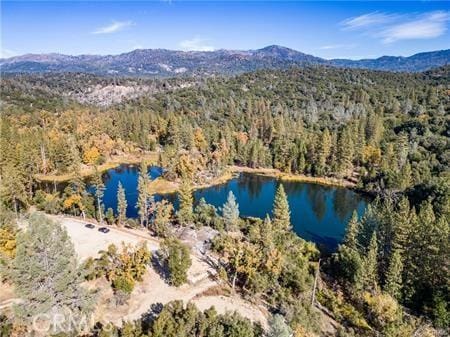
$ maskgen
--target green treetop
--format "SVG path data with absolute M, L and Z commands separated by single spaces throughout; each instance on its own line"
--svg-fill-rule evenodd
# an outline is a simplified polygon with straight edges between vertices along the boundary
M 274 227 L 278 230 L 283 230 L 285 231 L 290 230 L 291 226 L 290 217 L 290 211 L 288 202 L 287 197 L 282 184 L 280 184 L 276 192 L 273 207 L 273 223 Z
M 189 180 L 186 179 L 182 181 L 178 194 L 180 204 L 180 208 L 177 214 L 179 221 L 184 224 L 192 222 L 193 218 L 193 199 L 191 183 Z
M 125 191 L 121 183 L 120 181 L 118 185 L 117 198 L 117 203 L 118 223 L 121 224 L 126 220 L 127 201 L 126 198 Z
M 66 230 L 59 224 L 42 215 L 31 215 L 27 230 L 22 231 L 18 234 L 16 255 L 12 263 L 11 280 L 15 287 L 16 295 L 24 301 L 16 307 L 16 315 L 26 321 L 30 320 L 37 314 L 47 314 L 70 315 L 74 319 L 83 315 L 90 313 L 93 307 L 93 298 L 81 284 L 85 281 L 83 273 L 79 268 L 76 254 L 72 243 Z
M 234 195 L 232 191 L 230 191 L 228 195 L 227 200 L 222 209 L 222 212 L 224 220 L 228 230 L 232 230 L 235 229 L 239 222 L 239 206 Z

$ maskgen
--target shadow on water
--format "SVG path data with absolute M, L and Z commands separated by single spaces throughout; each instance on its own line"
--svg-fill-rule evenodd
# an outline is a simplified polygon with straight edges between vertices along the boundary
M 311 239 L 311 241 L 315 242 L 317 246 L 323 255 L 330 255 L 334 252 L 335 252 L 337 248 L 340 241 L 335 238 L 326 236 L 322 236 L 312 232 L 307 231 Z

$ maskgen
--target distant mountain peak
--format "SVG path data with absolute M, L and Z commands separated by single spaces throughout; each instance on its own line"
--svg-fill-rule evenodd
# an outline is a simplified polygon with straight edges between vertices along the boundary
M 268 51 L 273 52 L 282 51 L 299 52 L 295 50 L 290 48 L 278 45 L 268 45 L 268 46 L 258 49 L 258 51 Z
M 327 60 L 300 52 L 293 49 L 278 45 L 270 45 L 263 48 L 254 50 L 218 50 L 206 52 L 198 51 L 176 51 L 164 49 L 138 49 L 117 55 L 83 55 L 73 56 L 56 53 L 42 54 L 28 54 L 0 60 L 0 72 L 9 73 L 23 72 L 27 73 L 46 72 L 81 72 L 102 75 L 159 77 L 188 76 L 230 75 L 262 69 L 281 69 L 294 66 L 317 65 L 323 65 L 353 68 L 361 68 L 392 71 L 422 71 L 450 64 L 450 50 L 443 50 L 416 54 L 408 57 L 384 56 L 376 59 L 350 60 L 343 59 Z

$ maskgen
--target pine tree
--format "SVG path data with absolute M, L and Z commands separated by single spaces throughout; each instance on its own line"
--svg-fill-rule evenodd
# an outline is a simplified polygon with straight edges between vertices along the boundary
M 127 202 L 126 198 L 125 191 L 120 181 L 118 185 L 117 198 L 117 205 L 118 223 L 121 224 L 126 221 Z
M 326 128 L 319 139 L 318 149 L 319 149 L 318 157 L 318 161 L 316 169 L 316 173 L 319 175 L 323 175 L 327 173 L 327 160 L 330 155 L 331 151 L 331 136 L 329 130 Z
M 338 174 L 342 177 L 348 176 L 351 172 L 353 168 L 354 144 L 350 129 L 350 127 L 345 127 L 341 133 L 338 140 L 337 163 Z
M 222 213 L 225 223 L 227 227 L 227 230 L 235 230 L 238 225 L 239 221 L 239 206 L 234 195 L 232 191 L 229 191 L 229 192 L 226 203 L 223 205 L 222 209 Z
M 288 202 L 287 197 L 282 184 L 279 184 L 275 197 L 273 207 L 273 223 L 274 227 L 278 230 L 287 231 L 291 229 L 290 215 L 290 211 Z
M 386 280 L 384 290 L 397 300 L 401 300 L 402 281 L 403 265 L 402 258 L 401 254 L 399 250 L 394 250 L 391 256 L 389 267 L 386 276 Z
M 95 171 L 93 184 L 95 188 L 95 195 L 97 207 L 97 209 L 98 220 L 101 224 L 103 221 L 103 209 L 102 200 L 104 195 L 105 187 L 104 183 L 103 183 L 101 174 L 95 166 Z
M 397 203 L 397 208 L 393 215 L 393 229 L 392 246 L 394 250 L 398 250 L 405 251 L 409 245 L 409 241 L 411 233 L 412 223 L 408 198 L 404 197 Z
M 409 161 L 407 161 L 403 166 L 400 172 L 400 188 L 403 190 L 411 186 L 412 184 L 412 170 Z
M 161 244 L 161 249 L 160 253 L 163 258 L 163 261 L 167 267 L 169 274 L 169 280 L 170 284 L 177 287 L 187 282 L 187 274 L 188 270 L 192 264 L 190 254 L 189 247 L 177 239 L 175 238 L 168 238 L 163 240 Z
M 193 218 L 193 197 L 191 185 L 191 181 L 184 179 L 181 184 L 178 194 L 179 201 L 180 207 L 177 213 L 178 218 L 181 223 L 186 224 L 192 222 Z
M 114 212 L 112 208 L 108 208 L 106 212 L 105 213 L 105 218 L 107 222 L 109 225 L 113 225 L 114 224 L 116 219 L 115 220 Z
M 0 201 L 9 207 L 11 207 L 15 212 L 17 216 L 19 210 L 19 206 L 24 205 L 25 207 L 28 203 L 28 199 L 25 185 L 26 179 L 23 173 L 18 167 L 18 166 L 11 162 L 9 162 L 2 168 L 2 172 L 0 187 Z
M 10 274 L 11 280 L 15 287 L 16 294 L 20 297 L 22 302 L 17 306 L 16 315 L 31 324 L 31 320 L 37 315 L 53 318 L 53 315 L 71 315 L 67 319 L 76 319 L 91 312 L 94 304 L 92 295 L 81 285 L 85 280 L 83 271 L 79 267 L 74 247 L 66 230 L 59 224 L 42 215 L 33 214 L 30 218 L 27 230 L 22 231 L 18 234 L 16 255 L 12 263 L 12 269 Z M 56 330 L 61 327 L 55 326 Z
M 167 142 L 169 145 L 173 145 L 178 150 L 181 145 L 181 134 L 180 130 L 179 119 L 173 116 L 172 115 L 169 119 L 167 127 L 167 134 L 166 139 L 167 137 Z
M 136 207 L 137 208 L 141 226 L 143 226 L 148 219 L 148 214 L 149 200 L 150 196 L 148 192 L 148 189 L 150 182 L 147 171 L 147 165 L 143 162 L 141 162 L 139 171 L 138 182 L 138 197 Z
M 358 220 L 358 216 L 356 211 L 354 211 L 350 220 L 347 226 L 346 232 L 345 236 L 342 243 L 351 249 L 358 251 L 358 238 L 360 230 L 360 224 Z
M 411 243 L 408 249 L 405 253 L 405 281 L 407 280 L 408 284 L 405 283 L 406 292 L 412 296 L 420 296 L 425 289 L 436 293 L 440 289 L 445 289 L 447 282 L 447 278 L 442 276 L 448 262 L 448 239 L 450 232 L 448 221 L 445 217 L 436 218 L 431 201 L 426 201 L 420 207 L 420 211 L 417 219 L 413 224 Z
M 272 316 L 270 320 L 269 321 L 269 328 L 268 337 L 291 337 L 292 335 L 292 330 L 286 323 L 282 315 L 277 314 L 273 316 Z
M 367 254 L 364 260 L 363 267 L 363 285 L 364 289 L 370 290 L 372 291 L 376 291 L 378 287 L 378 248 L 377 235 L 376 231 L 374 231 L 370 241 Z

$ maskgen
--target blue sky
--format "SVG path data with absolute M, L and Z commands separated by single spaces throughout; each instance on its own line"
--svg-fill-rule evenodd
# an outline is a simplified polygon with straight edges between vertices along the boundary
M 352 1 L 304 2 L 258 1 L 234 2 L 201 1 L 193 2 L 172 0 L 168 1 L 139 1 L 135 2 L 105 1 L 98 2 L 86 1 L 75 2 L 63 1 L 43 2 L 1 1 L 1 58 L 28 53 L 43 53 L 54 52 L 68 54 L 117 54 L 139 48 L 161 48 L 183 50 L 245 49 L 255 49 L 274 44 L 281 45 L 325 58 L 370 58 L 386 55 L 411 55 L 418 52 L 450 48 L 450 7 L 448 1 L 386 2 L 377 1 L 367 2 Z

